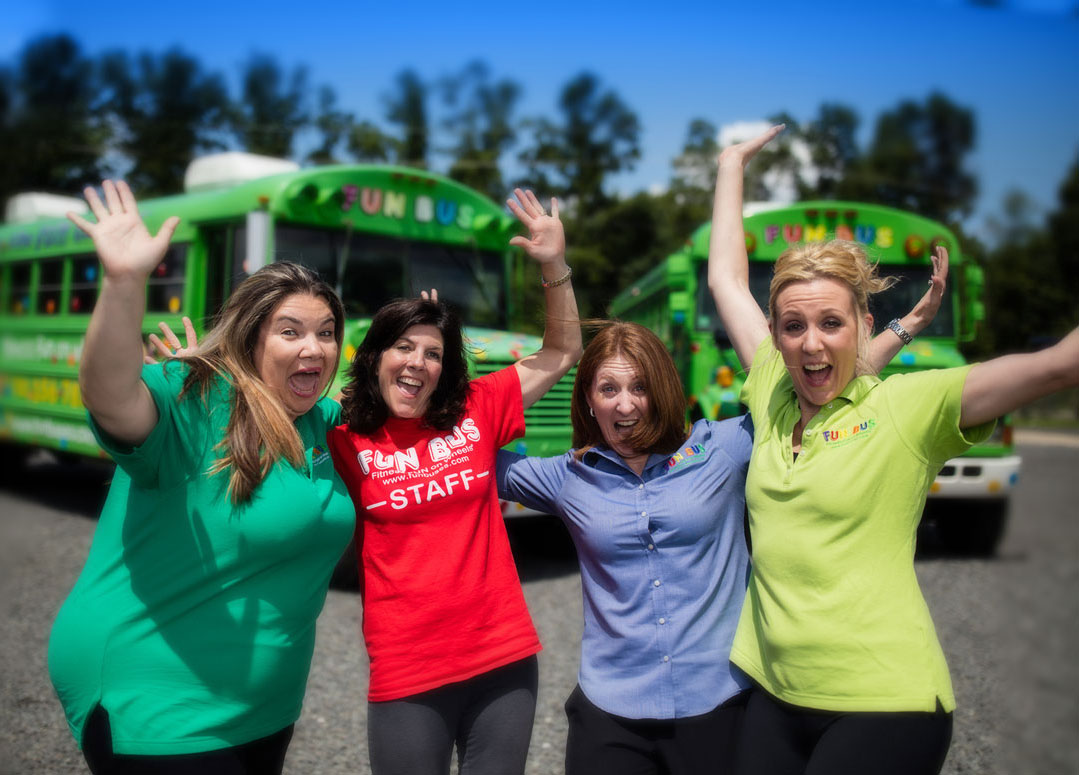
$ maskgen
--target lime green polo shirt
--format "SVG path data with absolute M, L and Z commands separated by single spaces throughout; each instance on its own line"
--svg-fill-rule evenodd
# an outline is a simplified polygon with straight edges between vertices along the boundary
M 873 376 L 856 377 L 836 399 L 820 409 L 803 431 L 801 452 L 794 460 L 791 434 L 800 414 L 791 377 L 769 337 L 757 351 L 741 397 L 755 420 L 755 440 L 746 487 L 752 545 L 752 570 L 731 660 L 774 696 L 793 705 L 832 711 L 934 711 L 938 700 L 947 712 L 956 706 L 945 659 L 914 571 L 915 535 L 928 491 L 943 463 L 989 435 L 994 423 L 963 431 L 959 425 L 963 384 L 970 367 L 897 375 L 883 381 Z
M 204 399 L 197 388 L 178 399 L 187 366 L 172 362 L 143 368 L 142 377 L 156 403 L 160 418 L 148 438 L 137 448 L 120 446 L 90 422 L 103 446 L 115 457 L 117 467 L 83 570 L 53 625 L 49 647 L 49 671 L 75 737 L 81 742 L 85 719 L 98 702 L 108 711 L 114 751 L 122 754 L 165 755 L 204 752 L 246 743 L 288 727 L 299 715 L 315 640 L 316 619 L 324 603 L 330 575 L 354 531 L 354 506 L 330 459 L 325 433 L 340 420 L 337 403 L 324 398 L 295 422 L 306 454 L 302 469 L 279 460 L 243 507 L 233 507 L 226 491 L 228 472 L 208 476 L 230 417 L 229 388 L 219 379 Z

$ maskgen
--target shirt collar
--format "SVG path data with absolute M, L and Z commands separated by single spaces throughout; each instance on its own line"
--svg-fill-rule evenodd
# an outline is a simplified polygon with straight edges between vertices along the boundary
M 601 458 L 607 460 L 625 470 L 636 475 L 629 467 L 618 453 L 605 446 L 594 446 L 586 452 L 581 461 L 594 467 L 596 461 Z M 658 463 L 662 463 L 669 459 L 670 455 L 653 454 L 649 455 L 642 473 L 646 472 Z

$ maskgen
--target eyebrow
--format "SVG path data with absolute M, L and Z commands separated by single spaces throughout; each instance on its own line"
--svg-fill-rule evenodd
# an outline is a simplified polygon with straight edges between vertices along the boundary
M 274 318 L 274 322 L 287 322 L 298 325 L 303 325 L 304 321 L 286 314 L 277 316 Z M 333 316 L 328 316 L 318 323 L 319 326 L 324 325 L 328 323 L 335 324 L 336 320 Z

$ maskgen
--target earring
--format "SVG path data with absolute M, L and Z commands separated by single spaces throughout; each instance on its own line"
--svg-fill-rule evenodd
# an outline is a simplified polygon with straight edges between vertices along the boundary
M 590 416 L 595 417 L 594 411 L 592 407 L 590 405 L 589 413 L 590 411 Z

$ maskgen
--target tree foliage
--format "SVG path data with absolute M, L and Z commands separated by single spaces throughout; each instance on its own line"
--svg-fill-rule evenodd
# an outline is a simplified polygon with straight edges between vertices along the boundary
M 278 157 L 291 157 L 296 133 L 310 122 L 305 96 L 307 92 L 307 70 L 298 66 L 287 74 L 273 57 L 263 54 L 254 54 L 245 65 L 242 76 L 241 98 L 231 111 L 233 131 L 243 147 L 250 152 Z

